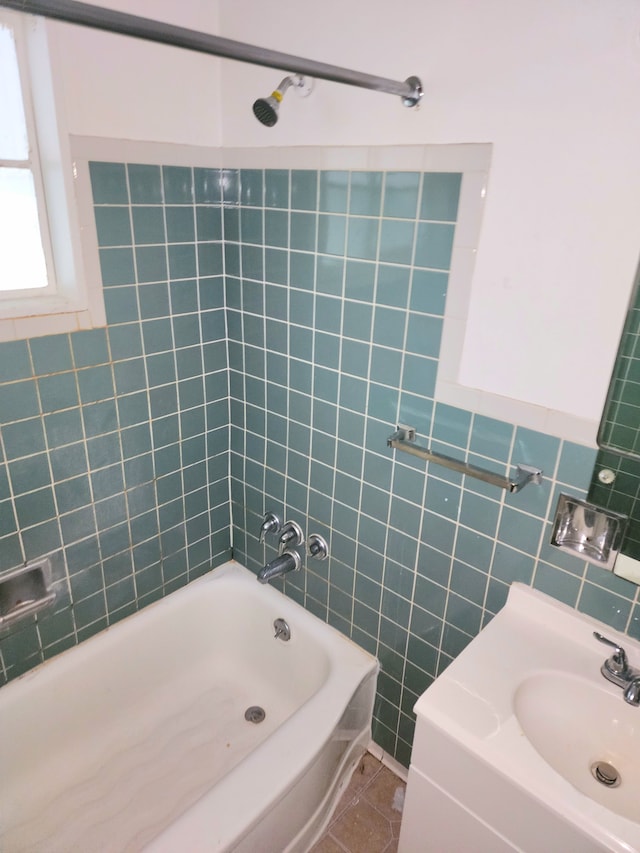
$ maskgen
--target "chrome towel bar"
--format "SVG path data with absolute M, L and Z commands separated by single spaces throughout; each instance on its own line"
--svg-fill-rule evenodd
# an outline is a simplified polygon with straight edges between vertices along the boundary
M 391 448 L 405 452 L 427 461 L 432 462 L 504 489 L 512 493 L 517 493 L 530 483 L 541 484 L 543 471 L 535 467 L 520 464 L 516 465 L 516 478 L 507 477 L 421 446 L 416 443 L 416 430 L 412 427 L 399 426 L 397 430 L 387 439 L 387 445 Z

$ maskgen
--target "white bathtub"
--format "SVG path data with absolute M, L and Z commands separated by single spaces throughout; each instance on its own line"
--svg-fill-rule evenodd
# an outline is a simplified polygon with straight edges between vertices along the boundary
M 144 850 L 156 853 L 227 851 L 270 853 L 306 851 L 324 828 L 335 803 L 368 742 L 377 668 L 375 659 L 277 591 L 257 583 L 254 575 L 233 562 L 231 562 L 0 689 L 1 850 L 5 853 L 28 851 L 102 853 Z M 292 635 L 289 642 L 274 638 L 273 621 L 280 616 L 288 622 Z M 245 721 L 245 709 L 257 705 L 267 711 L 263 723 Z

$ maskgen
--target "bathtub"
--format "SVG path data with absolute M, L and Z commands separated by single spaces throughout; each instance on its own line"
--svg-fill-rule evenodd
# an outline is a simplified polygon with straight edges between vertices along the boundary
M 273 588 L 258 584 L 253 574 L 232 561 L 0 689 L 1 850 L 91 853 L 233 851 L 256 853 L 306 851 L 325 827 L 334 805 L 368 744 L 377 670 L 375 659 Z M 274 619 L 283 617 L 291 628 L 291 640 L 274 639 Z M 245 710 L 256 705 L 265 710 L 263 722 L 245 720 Z

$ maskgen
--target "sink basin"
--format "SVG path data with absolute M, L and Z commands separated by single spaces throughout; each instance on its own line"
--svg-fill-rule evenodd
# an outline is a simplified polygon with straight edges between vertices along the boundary
M 515 715 L 525 735 L 538 753 L 552 768 L 582 793 L 624 817 L 640 823 L 640 709 L 624 702 L 621 689 L 613 696 L 603 679 L 603 687 L 561 672 L 543 672 L 528 676 L 517 689 L 514 698 Z
M 505 606 L 432 684 L 415 704 L 417 721 L 411 761 L 431 802 L 429 820 L 434 824 L 441 819 L 443 830 L 441 849 L 510 850 L 545 853 L 551 850 L 569 850 L 584 853 L 640 853 L 640 708 L 625 703 L 622 690 L 604 679 L 600 670 L 608 651 L 592 637 L 595 629 L 625 647 L 631 667 L 640 667 L 640 643 L 533 589 L 513 583 Z M 472 840 L 488 827 L 494 834 L 484 847 Z M 461 837 L 456 842 L 446 836 L 453 826 Z M 600 781 L 593 776 L 597 767 Z

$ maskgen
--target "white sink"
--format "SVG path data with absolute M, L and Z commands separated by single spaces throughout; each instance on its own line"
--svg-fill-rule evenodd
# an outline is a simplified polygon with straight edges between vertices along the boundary
M 528 740 L 546 762 L 582 793 L 613 811 L 636 822 L 640 822 L 640 709 L 622 701 L 620 689 L 615 695 L 606 688 L 606 683 L 595 685 L 584 679 L 554 671 L 535 674 L 525 679 L 516 690 L 514 698 L 515 715 Z
M 455 841 L 446 834 L 472 816 L 471 838 L 488 826 L 493 834 L 485 849 L 536 851 L 560 850 L 640 852 L 640 709 L 625 702 L 620 688 L 605 680 L 599 669 L 610 651 L 592 636 L 595 629 L 625 647 L 631 666 L 640 667 L 640 643 L 526 586 L 513 583 L 506 606 L 435 681 L 416 703 L 417 724 L 412 757 L 412 771 L 423 791 L 437 791 L 438 805 L 430 809 L 416 802 L 416 813 L 427 813 L 433 823 L 451 807 L 441 842 L 455 850 Z M 619 773 L 620 785 L 612 788 L 595 779 L 590 768 L 599 761 L 604 778 Z M 407 795 L 410 805 L 411 774 Z M 399 849 L 413 851 L 410 844 Z

